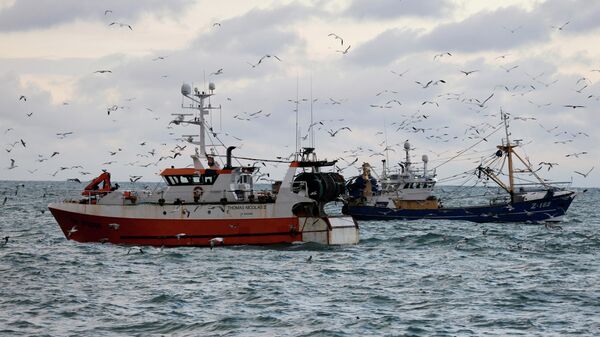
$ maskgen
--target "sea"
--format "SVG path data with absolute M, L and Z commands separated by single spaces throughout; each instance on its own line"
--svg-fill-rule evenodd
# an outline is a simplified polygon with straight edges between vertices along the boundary
M 454 221 L 360 221 L 360 243 L 356 245 L 328 246 L 308 243 L 268 246 L 243 246 L 207 248 L 143 248 L 143 253 L 129 247 L 109 244 L 84 244 L 66 240 L 46 205 L 63 197 L 68 189 L 83 189 L 78 183 L 0 181 L 0 232 L 0 336 L 577 336 L 600 336 L 600 276 L 599 189 L 580 189 L 563 222 L 552 225 L 516 223 L 501 224 Z

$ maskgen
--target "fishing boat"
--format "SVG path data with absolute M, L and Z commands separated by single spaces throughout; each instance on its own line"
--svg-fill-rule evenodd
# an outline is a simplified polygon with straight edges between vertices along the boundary
M 433 193 L 436 182 L 436 173 L 427 169 L 428 157 L 423 155 L 423 170 L 418 169 L 411 163 L 409 151 L 411 147 L 407 140 L 404 145 L 406 160 L 399 164 L 397 171 L 393 172 L 387 168 L 384 160 L 383 171 L 379 180 L 373 177 L 371 167 L 368 163 L 363 164 L 362 174 L 349 180 L 347 184 L 347 194 L 342 211 L 357 220 L 408 220 L 431 219 L 461 220 L 476 222 L 522 222 L 533 223 L 549 221 L 560 221 L 567 211 L 576 193 L 568 188 L 569 183 L 564 182 L 552 183 L 545 180 L 538 175 L 536 170 L 532 169 L 531 164 L 515 151 L 521 142 L 509 140 L 508 115 L 501 113 L 506 136 L 488 163 L 479 165 L 474 172 L 478 178 L 495 183 L 504 194 L 488 199 L 484 204 L 447 207 Z M 513 165 L 516 159 L 525 167 L 518 172 L 532 175 L 538 182 L 515 184 L 515 169 Z M 500 177 L 502 172 L 492 167 L 492 163 L 507 162 L 508 181 L 504 182 Z
M 318 160 L 313 147 L 296 151 L 282 180 L 274 182 L 270 189 L 262 190 L 256 188 L 254 180 L 258 168 L 233 164 L 233 145 L 226 149 L 224 168 L 216 161 L 215 144 L 207 144 L 206 139 L 214 134 L 208 116 L 213 108 L 208 100 L 214 93 L 215 85 L 211 82 L 206 93 L 195 88 L 193 93 L 190 85 L 182 84 L 181 94 L 192 102 L 182 107 L 196 110 L 191 114 L 177 114 L 173 124 L 188 124 L 199 126 L 198 141 L 188 134 L 188 141 L 197 146 L 192 156 L 192 167 L 178 168 L 172 167 L 164 169 L 160 174 L 166 186 L 158 190 L 126 190 L 111 182 L 111 174 L 105 171 L 87 185 L 81 193 L 80 197 L 49 204 L 49 208 L 67 239 L 82 242 L 104 242 L 127 245 L 178 246 L 258 245 L 301 242 L 314 242 L 322 244 L 356 244 L 359 240 L 359 226 L 351 217 L 342 215 L 332 216 L 326 213 L 324 204 L 338 199 L 345 191 L 344 178 L 337 173 L 323 171 L 334 165 L 336 161 Z M 207 152 L 207 145 L 211 145 L 211 153 Z

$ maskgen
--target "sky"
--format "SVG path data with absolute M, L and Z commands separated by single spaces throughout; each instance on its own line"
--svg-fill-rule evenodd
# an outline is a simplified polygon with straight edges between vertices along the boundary
M 319 157 L 338 161 L 337 166 L 346 177 L 355 175 L 363 161 L 380 170 L 384 157 L 392 166 L 404 159 L 402 144 L 409 139 L 415 163 L 426 153 L 441 183 L 462 184 L 447 177 L 466 175 L 495 152 L 504 131 L 495 131 L 500 123 L 500 110 L 509 114 L 511 138 L 520 140 L 519 152 L 542 177 L 584 187 L 600 187 L 599 136 L 600 64 L 600 2 L 577 0 L 517 1 L 467 0 L 276 1 L 158 1 L 0 0 L 0 175 L 1 180 L 90 180 L 107 168 L 116 181 L 125 181 L 138 174 L 145 181 L 160 181 L 159 171 L 169 166 L 184 167 L 191 164 L 192 147 L 181 136 L 197 133 L 197 127 L 170 124 L 174 114 L 191 112 L 182 108 L 181 84 L 188 83 L 204 91 L 212 81 L 216 87 L 209 123 L 220 143 L 237 147 L 233 155 L 264 159 L 287 158 L 294 150 L 297 138 L 302 146 L 310 146 L 311 108 L 316 147 Z M 287 165 L 270 163 L 261 170 L 280 180 Z M 446 162 L 462 150 L 473 147 L 462 156 Z M 295 131 L 296 114 L 299 118 L 298 137 Z M 254 161 L 239 161 L 244 166 Z

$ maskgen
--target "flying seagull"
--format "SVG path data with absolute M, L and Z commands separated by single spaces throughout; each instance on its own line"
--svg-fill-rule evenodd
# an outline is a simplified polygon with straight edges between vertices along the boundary
M 480 70 L 474 70 L 468 71 L 460 70 L 460 72 L 464 74 L 466 76 L 467 76 L 475 72 L 477 72 Z
M 595 168 L 593 167 L 585 173 L 577 172 L 579 171 L 575 171 L 573 172 L 579 174 L 585 178 L 588 178 L 586 177 L 590 174 L 589 173 Z
M 132 30 L 132 29 L 131 25 L 123 23 L 117 22 L 113 22 L 109 24 L 109 26 L 118 25 L 119 25 L 120 28 L 127 27 L 131 30 Z
M 224 245 L 224 239 L 221 237 L 217 237 L 210 239 L 209 242 L 211 250 L 216 245 Z
M 562 31 L 566 25 L 567 25 L 571 22 L 568 21 L 567 22 L 560 26 L 551 26 L 551 28 L 554 28 L 558 30 L 558 31 Z

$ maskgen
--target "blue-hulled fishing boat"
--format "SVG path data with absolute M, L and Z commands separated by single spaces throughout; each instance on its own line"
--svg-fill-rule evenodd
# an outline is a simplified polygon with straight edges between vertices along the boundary
M 508 128 L 508 115 L 501 113 L 506 136 L 489 162 L 480 164 L 474 172 L 477 176 L 498 185 L 504 193 L 479 205 L 444 207 L 441 201 L 433 193 L 436 182 L 436 172 L 427 170 L 428 159 L 426 155 L 422 157 L 423 169 L 415 168 L 410 159 L 410 144 L 405 142 L 406 161 L 400 163 L 396 171 L 387 168 L 385 161 L 380 179 L 375 179 L 371 174 L 370 164 L 364 163 L 362 175 L 352 178 L 347 184 L 347 196 L 342 211 L 357 220 L 408 220 L 431 219 L 462 220 L 476 222 L 534 222 L 559 221 L 565 214 L 576 194 L 575 192 L 569 189 L 568 183 L 550 183 L 538 176 L 537 170 L 532 169 L 530 163 L 513 150 L 520 145 L 519 141 L 510 142 Z M 514 164 L 515 158 L 525 166 L 518 173 L 527 173 L 536 179 L 537 183 L 516 184 Z M 498 161 L 507 162 L 508 183 L 500 179 L 501 170 L 494 169 L 491 164 Z

